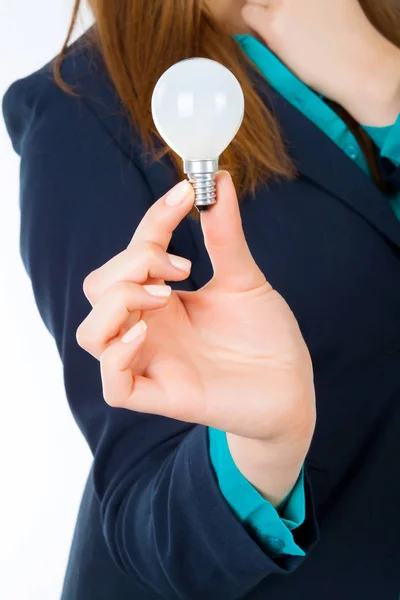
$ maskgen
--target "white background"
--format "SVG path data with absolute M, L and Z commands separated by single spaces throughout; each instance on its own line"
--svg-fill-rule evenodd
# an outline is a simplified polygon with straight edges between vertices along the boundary
M 69 411 L 64 392 L 61 365 L 54 342 L 41 321 L 34 302 L 30 284 L 19 255 L 18 158 L 14 153 L 0 117 L 0 391 L 0 599 L 5 600 L 58 600 L 78 508 L 91 459 L 89 451 Z M 73 0 L 0 0 L 0 97 L 13 81 L 35 71 L 56 55 L 65 37 Z M 89 20 L 86 12 L 77 33 L 81 32 Z

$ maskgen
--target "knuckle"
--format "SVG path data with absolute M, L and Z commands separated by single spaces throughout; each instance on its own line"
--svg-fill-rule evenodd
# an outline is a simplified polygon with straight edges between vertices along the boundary
M 136 282 L 141 283 L 147 280 L 151 266 L 157 262 L 159 254 L 156 247 L 152 244 L 147 242 L 141 245 L 141 249 L 133 251 L 130 249 L 127 254 L 127 262 L 130 266 L 129 271 L 131 276 Z
M 156 244 L 150 243 L 146 243 L 144 248 L 137 258 L 136 269 L 135 268 L 136 279 L 139 283 L 143 283 L 147 280 L 154 268 L 162 262 L 162 250 Z
M 84 280 L 83 285 L 83 290 L 85 295 L 88 299 L 93 298 L 96 292 L 98 275 L 97 276 L 97 271 L 93 271 L 87 275 Z
M 78 344 L 81 348 L 85 350 L 95 357 L 99 355 L 102 349 L 103 341 L 91 325 L 89 316 L 87 319 L 81 323 L 76 332 L 76 340 Z
M 121 404 L 118 401 L 115 395 L 114 395 L 107 393 L 107 391 L 103 389 L 103 398 L 107 405 L 113 408 L 122 408 Z
M 149 242 L 148 244 L 147 242 L 146 248 L 144 254 L 144 259 L 147 265 L 150 266 L 154 264 L 159 262 L 160 257 L 161 249 L 160 247 L 153 243 Z
M 116 283 L 115 282 L 113 291 L 114 297 L 117 303 L 120 305 L 126 306 L 128 304 L 133 292 L 133 288 L 134 284 L 132 282 L 124 281 L 120 281 Z
M 104 351 L 100 357 L 100 361 L 102 372 L 110 373 L 114 373 L 120 370 L 120 363 L 118 354 L 115 351 L 112 345 Z
M 123 404 L 117 394 L 111 392 L 104 384 L 104 376 L 105 372 L 108 375 L 118 370 L 117 363 L 115 359 L 115 354 L 113 358 L 113 353 L 107 350 L 100 356 L 100 363 L 103 380 L 103 398 L 107 405 L 113 408 L 123 408 Z
M 90 349 L 91 343 L 91 336 L 89 335 L 88 328 L 86 324 L 86 321 L 85 321 L 81 323 L 76 332 L 76 339 L 79 346 L 86 350 Z

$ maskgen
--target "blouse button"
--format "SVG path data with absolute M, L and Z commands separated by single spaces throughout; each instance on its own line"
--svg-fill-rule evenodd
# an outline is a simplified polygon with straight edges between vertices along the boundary
M 349 157 L 353 160 L 356 160 L 358 157 L 358 152 L 356 148 L 352 145 L 348 145 L 346 148 L 346 152 Z
M 282 551 L 285 545 L 285 542 L 279 538 L 270 536 L 267 539 L 268 544 L 270 548 L 273 552 L 278 552 Z

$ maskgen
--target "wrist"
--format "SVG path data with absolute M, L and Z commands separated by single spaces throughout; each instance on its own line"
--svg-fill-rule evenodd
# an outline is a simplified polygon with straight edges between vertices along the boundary
M 396 120 L 400 111 L 400 50 L 375 30 L 372 35 L 364 40 L 365 44 L 359 49 L 360 61 L 354 61 L 354 71 L 348 78 L 341 94 L 335 100 L 349 112 L 357 122 L 366 126 L 381 127 L 392 125 Z
M 277 442 L 267 442 L 262 440 L 247 438 L 226 432 L 228 446 L 233 460 L 242 474 L 261 495 L 276 508 L 288 495 L 296 484 L 311 442 L 311 435 L 291 441 L 287 440 L 281 443 Z

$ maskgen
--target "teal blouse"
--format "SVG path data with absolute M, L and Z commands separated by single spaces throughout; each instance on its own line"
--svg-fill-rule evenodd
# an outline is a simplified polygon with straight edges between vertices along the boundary
M 209 427 L 209 444 L 211 461 L 222 493 L 231 509 L 239 520 L 256 535 L 259 542 L 271 556 L 278 556 L 283 554 L 304 556 L 304 552 L 296 543 L 292 532 L 303 523 L 305 516 L 304 473 L 303 469 L 298 480 L 288 497 L 275 509 L 247 480 L 238 469 L 231 456 L 226 438 L 226 433 Z M 362 169 L 371 177 L 371 172 L 355 137 L 341 118 L 324 102 L 323 97 L 314 92 L 293 74 L 267 47 L 250 35 L 236 35 L 235 39 L 247 55 L 255 64 L 274 88 L 278 92 L 318 127 Z M 395 123 L 387 127 L 363 127 L 380 150 L 381 155 L 392 161 L 396 166 L 400 166 L 400 114 Z M 400 220 L 400 194 L 387 197 L 396 215 Z

